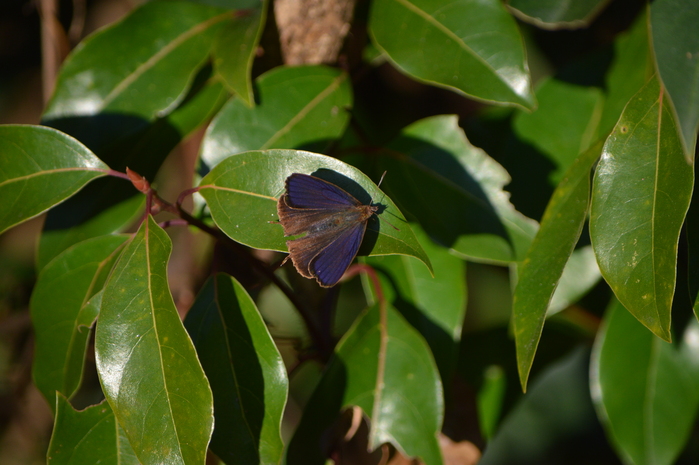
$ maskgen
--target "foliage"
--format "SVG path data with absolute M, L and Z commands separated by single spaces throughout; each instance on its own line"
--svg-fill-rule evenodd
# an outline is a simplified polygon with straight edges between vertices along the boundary
M 342 456 L 344 444 L 367 424 L 364 441 L 378 455 L 399 452 L 433 465 L 444 463 L 440 431 L 479 444 L 485 464 L 542 462 L 549 444 L 602 426 L 620 461 L 635 464 L 670 464 L 679 459 L 694 428 L 699 401 L 699 346 L 697 337 L 699 260 L 693 165 L 699 119 L 699 4 L 691 0 L 656 0 L 595 50 L 547 63 L 537 33 L 551 40 L 568 34 L 560 28 L 595 28 L 608 2 L 539 1 L 374 0 L 360 4 L 354 22 L 363 45 L 348 44 L 345 69 L 322 65 L 287 67 L 255 60 L 258 49 L 270 50 L 268 1 L 152 0 L 83 40 L 66 59 L 40 126 L 0 126 L 0 232 L 49 210 L 37 253 L 38 280 L 30 303 L 36 338 L 33 380 L 54 411 L 55 425 L 47 460 L 59 463 L 204 463 L 208 448 L 224 463 L 322 464 Z M 287 247 L 275 208 L 286 178 L 293 172 L 313 174 L 339 185 L 363 203 L 381 206 L 368 225 L 359 259 L 336 288 L 322 289 L 279 262 Z M 185 224 L 195 237 L 211 236 L 213 247 L 198 258 L 206 279 L 183 323 L 167 280 L 172 229 Z M 191 187 L 169 202 L 151 187 L 169 152 L 207 123 Z M 414 114 L 401 109 L 421 107 L 418 97 L 394 90 L 367 92 L 390 79 L 467 108 L 461 120 L 434 104 Z M 494 314 L 504 287 L 481 288 L 489 272 L 508 269 L 512 283 L 511 324 Z M 74 406 L 93 352 L 104 400 L 81 411 Z M 464 419 L 453 413 L 466 406 L 479 413 L 480 434 L 465 434 Z M 283 411 L 288 399 L 299 413 L 293 435 Z M 373 182 L 387 172 L 382 188 Z M 688 449 L 681 460 L 696 461 Z

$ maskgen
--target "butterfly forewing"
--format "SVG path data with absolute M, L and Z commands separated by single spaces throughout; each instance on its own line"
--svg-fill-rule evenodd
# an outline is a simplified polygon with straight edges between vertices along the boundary
M 324 209 L 341 209 L 361 205 L 361 203 L 348 193 L 339 187 L 313 176 L 294 173 L 287 178 L 286 185 L 289 205 L 295 208 Z
M 278 214 L 280 222 L 284 229 L 285 236 L 292 236 L 301 234 L 309 231 L 313 226 L 326 219 L 328 215 L 327 210 L 296 208 L 289 206 L 289 202 L 288 195 L 284 194 L 280 199 L 278 203 Z

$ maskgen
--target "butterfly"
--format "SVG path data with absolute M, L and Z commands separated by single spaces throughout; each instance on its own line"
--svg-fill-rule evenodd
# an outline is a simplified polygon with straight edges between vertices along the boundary
M 283 227 L 285 236 L 293 236 L 305 233 L 305 236 L 286 242 L 293 265 L 302 276 L 310 279 L 314 278 L 323 287 L 332 287 L 338 282 L 355 257 L 365 234 L 368 220 L 378 211 L 379 206 L 363 204 L 350 194 L 334 184 L 313 176 L 293 172 L 286 180 L 286 192 L 279 198 L 277 206 L 279 221 Z

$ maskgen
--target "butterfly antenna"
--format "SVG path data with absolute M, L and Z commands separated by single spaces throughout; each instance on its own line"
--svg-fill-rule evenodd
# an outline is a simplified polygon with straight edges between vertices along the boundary
M 394 228 L 395 230 L 399 231 L 401 230 L 386 220 L 377 215 L 378 219 L 382 221 Z M 380 187 L 381 184 L 387 172 L 388 171 L 384 171 L 377 185 L 377 187 Z M 385 196 L 385 194 L 384 193 L 384 197 L 382 197 L 381 202 Z
M 387 172 L 388 171 L 384 171 L 377 185 L 377 187 L 380 187 L 381 184 Z

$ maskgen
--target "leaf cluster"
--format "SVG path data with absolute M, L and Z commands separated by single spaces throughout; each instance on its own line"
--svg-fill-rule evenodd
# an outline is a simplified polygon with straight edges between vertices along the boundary
M 689 0 L 658 0 L 644 9 L 602 49 L 560 66 L 546 56 L 536 37 L 564 37 L 561 29 L 594 28 L 608 1 L 513 1 L 373 0 L 357 7 L 354 32 L 337 67 L 322 65 L 260 67 L 259 51 L 270 50 L 271 4 L 267 1 L 154 0 L 137 7 L 121 20 L 86 37 L 64 62 L 40 125 L 0 125 L 0 233 L 48 210 L 37 251 L 38 278 L 30 303 L 36 338 L 33 380 L 54 411 L 55 424 L 47 456 L 50 463 L 204 463 L 209 452 L 225 463 L 319 464 L 348 457 L 351 442 L 361 441 L 366 464 L 404 455 L 431 465 L 444 464 L 450 452 L 445 434 L 484 446 L 481 463 L 533 463 L 545 453 L 528 447 L 527 433 L 550 441 L 581 432 L 583 423 L 601 423 L 617 456 L 627 464 L 674 464 L 691 436 L 699 403 L 698 289 L 696 203 L 693 195 L 698 109 L 699 5 Z M 279 262 L 288 245 L 277 217 L 277 202 L 291 173 L 312 174 L 340 186 L 364 204 L 380 206 L 368 224 L 359 259 L 336 288 L 322 289 Z M 178 308 L 168 268 L 173 248 L 172 231 L 184 225 L 203 247 L 190 281 L 202 276 L 192 308 Z M 172 151 L 205 127 L 195 167 L 186 173 L 189 185 L 168 200 L 165 160 Z M 81 410 L 76 407 L 92 351 L 104 401 Z M 455 411 L 467 405 L 477 412 L 478 433 L 469 435 Z M 401 82 L 452 105 L 423 105 L 417 93 L 396 91 Z M 459 106 L 461 119 L 445 109 Z M 387 173 L 381 188 L 373 182 Z

